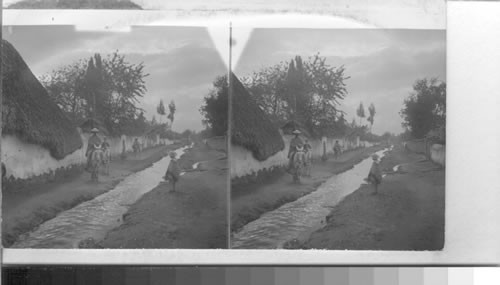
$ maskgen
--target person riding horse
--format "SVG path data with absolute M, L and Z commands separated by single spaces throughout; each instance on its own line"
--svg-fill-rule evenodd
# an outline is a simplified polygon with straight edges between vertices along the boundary
M 85 154 L 87 158 L 87 165 L 86 170 L 89 171 L 90 171 L 90 165 L 92 153 L 95 149 L 96 146 L 101 146 L 101 140 L 97 134 L 100 131 L 96 128 L 91 129 L 92 135 L 88 140 L 87 149 Z
M 291 140 L 288 154 L 289 164 L 288 170 L 291 171 L 292 167 L 293 159 L 295 152 L 296 154 L 297 147 L 302 147 L 304 144 L 302 140 L 299 136 L 302 133 L 298 130 L 295 130 L 291 133 L 295 135 L 295 137 Z

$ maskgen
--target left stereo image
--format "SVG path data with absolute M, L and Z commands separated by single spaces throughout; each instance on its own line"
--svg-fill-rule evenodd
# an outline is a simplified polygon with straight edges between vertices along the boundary
M 227 130 L 227 67 L 205 27 L 160 26 L 134 26 L 127 32 L 80 31 L 73 26 L 37 25 L 33 26 L 3 26 L 2 31 L 2 170 L 2 240 L 4 248 L 166 248 L 215 249 L 228 247 L 227 210 L 228 201 Z

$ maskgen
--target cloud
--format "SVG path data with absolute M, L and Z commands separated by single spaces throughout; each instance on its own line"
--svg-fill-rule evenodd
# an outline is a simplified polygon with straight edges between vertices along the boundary
M 401 124 L 402 120 L 399 115 L 404 99 L 408 96 L 414 82 L 418 79 L 426 77 L 437 77 L 441 80 L 446 81 L 446 40 L 444 31 L 420 30 L 339 30 L 273 29 L 259 29 L 254 31 L 238 63 L 236 71 L 239 76 L 244 76 L 265 66 L 270 66 L 283 61 L 288 61 L 296 55 L 306 58 L 319 52 L 321 56 L 325 56 L 329 65 L 337 67 L 341 65 L 345 66 L 345 75 L 352 77 L 345 81 L 348 93 L 340 108 L 348 113 L 349 122 L 354 117 L 359 103 L 363 102 L 366 108 L 373 102 L 377 110 L 373 132 L 382 133 L 386 131 L 397 132 L 402 131 Z
M 226 67 L 216 50 L 205 28 L 191 27 L 133 27 L 130 32 L 125 33 L 113 32 L 87 32 L 77 31 L 71 26 L 26 26 L 22 27 L 4 27 L 4 37 L 16 47 L 35 74 L 39 76 L 47 73 L 61 66 L 70 64 L 79 59 L 86 59 L 98 52 L 104 56 L 117 50 L 124 55 L 126 60 L 133 64 L 144 63 L 144 72 L 150 74 L 145 79 L 147 90 L 139 105 L 146 111 L 147 118 L 151 118 L 156 112 L 156 106 L 162 98 L 166 104 L 173 99 L 178 107 L 173 129 L 180 131 L 188 128 L 198 130 L 202 128 L 201 115 L 198 111 L 216 76 L 227 73 Z

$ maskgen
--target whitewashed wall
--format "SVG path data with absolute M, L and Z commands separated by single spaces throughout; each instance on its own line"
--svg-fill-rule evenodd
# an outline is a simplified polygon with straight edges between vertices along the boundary
M 231 146 L 230 164 L 231 166 L 231 179 L 252 175 L 264 170 L 271 170 L 276 167 L 286 166 L 288 162 L 287 156 L 290 142 L 293 137 L 292 135 L 282 135 L 285 145 L 284 149 L 263 161 L 259 161 L 255 159 L 250 151 L 243 147 L 236 145 Z M 362 142 L 359 141 L 359 138 L 351 142 L 344 138 L 328 138 L 324 137 L 320 140 L 313 140 L 309 139 L 309 143 L 312 147 L 313 158 L 320 158 L 323 154 L 323 142 L 326 142 L 326 150 L 327 154 L 333 153 L 333 147 L 336 140 L 339 140 L 340 145 L 343 147 L 343 150 L 349 150 L 360 146 Z M 371 146 L 371 144 L 365 142 L 366 147 Z
M 47 149 L 39 145 L 32 144 L 19 140 L 16 136 L 7 135 L 2 137 L 2 161 L 6 167 L 6 177 L 12 176 L 21 179 L 25 179 L 54 171 L 59 168 L 65 168 L 69 166 L 83 163 L 85 160 L 84 152 L 80 149 L 68 155 L 60 161 L 52 157 Z
M 5 165 L 7 170 L 6 177 L 12 176 L 19 179 L 24 179 L 48 173 L 57 169 L 85 163 L 86 162 L 85 151 L 87 147 L 87 142 L 90 134 L 83 133 L 79 130 L 81 136 L 83 141 L 83 147 L 77 150 L 60 160 L 53 158 L 48 150 L 42 146 L 25 142 L 12 135 L 8 135 L 2 136 L 2 161 Z M 126 152 L 131 152 L 133 142 L 136 137 L 126 136 L 109 138 L 111 156 L 119 156 L 122 152 L 122 142 L 125 141 Z M 143 149 L 161 144 L 167 145 L 173 143 L 168 139 L 138 137 Z
M 445 166 L 445 146 L 440 144 L 433 144 L 430 149 L 430 153 L 431 159 L 432 161 L 442 166 Z

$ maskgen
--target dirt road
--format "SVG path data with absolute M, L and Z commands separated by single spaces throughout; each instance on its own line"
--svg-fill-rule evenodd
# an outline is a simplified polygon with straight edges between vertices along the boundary
M 85 201 L 90 200 L 110 190 L 127 176 L 148 167 L 166 155 L 170 150 L 180 147 L 180 145 L 171 145 L 169 146 L 161 146 L 148 149 L 140 153 L 136 156 L 129 154 L 126 160 L 115 158 L 110 165 L 110 172 L 109 176 L 101 175 L 99 183 L 91 182 L 89 173 L 83 171 L 76 175 L 61 180 L 43 184 L 31 185 L 26 187 L 20 191 L 11 192 L 7 191 L 3 191 L 2 213 L 2 238 L 4 247 L 8 247 L 13 244 L 19 236 L 31 230 L 46 221 L 53 218 L 59 213 L 69 209 Z
M 445 173 L 444 169 L 427 160 L 421 155 L 405 152 L 402 148 L 397 148 L 387 154 L 382 161 L 382 168 L 389 172 L 395 165 L 402 164 L 398 171 L 385 177 L 379 189 L 379 194 L 373 195 L 371 186 L 365 184 L 338 204 L 329 214 L 325 227 L 313 233 L 306 242 L 301 244 L 299 248 L 336 249 L 373 250 L 441 250 L 444 245 L 445 187 Z
M 200 146 L 189 150 L 178 160 L 183 169 L 192 169 L 193 164 L 201 161 L 196 171 L 186 172 L 180 179 L 176 187 L 177 192 L 170 192 L 171 186 L 167 183 L 162 183 L 146 194 L 132 206 L 124 216 L 124 223 L 116 229 L 112 230 L 100 244 L 101 247 L 110 248 L 227 248 L 227 181 L 228 171 L 227 158 L 225 153 Z
M 258 184 L 233 185 L 231 193 L 231 231 L 236 232 L 248 223 L 259 218 L 262 214 L 275 209 L 285 204 L 295 200 L 314 191 L 326 180 L 333 175 L 350 169 L 355 165 L 378 150 L 382 149 L 381 145 L 372 147 L 355 150 L 344 153 L 337 159 L 330 158 L 325 162 L 319 161 L 315 161 L 312 168 L 312 177 L 303 177 L 300 185 L 294 184 L 290 175 L 282 171 L 277 173 L 273 176 L 265 179 Z

